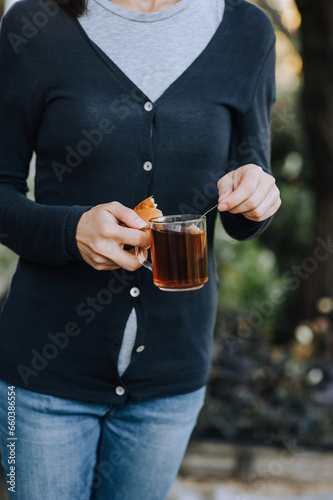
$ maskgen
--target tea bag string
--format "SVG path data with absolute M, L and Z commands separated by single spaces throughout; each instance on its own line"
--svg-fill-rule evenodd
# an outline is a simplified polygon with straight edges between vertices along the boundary
M 199 220 L 206 216 L 208 213 L 218 207 L 219 203 L 217 203 L 217 204 L 207 211 L 201 216 Z
M 217 203 L 217 204 L 207 211 L 198 219 L 196 223 L 195 223 L 198 228 L 198 224 L 200 220 L 206 216 L 206 214 L 207 214 L 211 211 L 218 207 L 219 203 Z

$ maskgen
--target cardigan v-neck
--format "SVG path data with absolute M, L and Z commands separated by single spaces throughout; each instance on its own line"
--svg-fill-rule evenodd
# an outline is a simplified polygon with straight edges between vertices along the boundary
M 0 233 L 7 236 L 1 240 L 21 258 L 0 318 L 0 378 L 12 384 L 55 396 L 100 403 L 121 404 L 128 400 L 141 400 L 193 391 L 205 384 L 208 378 L 217 299 L 217 281 L 213 251 L 213 241 L 216 210 L 207 215 L 209 281 L 201 290 L 176 294 L 162 292 L 153 285 L 151 273 L 145 267 L 131 273 L 122 269 L 105 272 L 96 271 L 83 261 L 76 244 L 76 226 L 83 213 L 98 204 L 117 201 L 131 208 L 152 193 L 165 214 L 184 213 L 203 213 L 217 203 L 217 180 L 227 172 L 248 163 L 257 163 L 268 173 L 270 169 L 269 119 L 275 95 L 274 76 L 274 34 L 271 23 L 261 10 L 244 0 L 238 0 L 226 12 L 220 27 L 206 49 L 154 104 L 86 37 L 78 22 L 62 7 L 48 14 L 48 22 L 34 31 L 21 24 L 27 21 L 35 23 L 42 5 L 34 0 L 24 0 L 15 4 L 3 18 L 0 34 Z M 221 220 L 231 237 L 241 240 L 260 234 L 270 221 L 253 222 L 241 215 L 222 213 Z M 121 378 L 116 367 L 125 326 L 133 306 L 136 310 L 138 330 L 130 365 Z M 35 203 L 25 197 L 29 161 L 34 150 L 36 154 Z
M 220 44 L 223 43 L 223 32 L 228 26 L 228 12 L 226 12 L 223 17 L 221 22 L 208 44 L 196 58 L 185 70 L 163 93 L 154 103 L 156 105 L 162 100 L 168 97 L 169 92 L 177 91 L 177 87 L 180 86 L 196 74 L 200 70 L 202 66 L 211 55 L 215 49 L 216 44 Z M 73 24 L 80 34 L 94 50 L 105 64 L 116 76 L 123 85 L 126 91 L 130 91 L 134 88 L 142 95 L 149 101 L 150 99 L 147 95 L 143 93 L 141 89 L 131 80 L 113 60 L 108 57 L 98 45 L 91 40 L 76 18 L 72 18 Z M 115 4 L 114 7 L 118 7 Z M 178 5 L 177 3 L 174 7 Z
M 167 8 L 157 13 L 141 13 L 120 9 L 125 12 L 122 16 L 117 15 L 115 10 L 118 6 L 109 0 L 89 0 L 87 6 L 87 13 L 78 20 L 80 24 L 89 37 L 128 77 L 154 103 L 162 94 L 193 62 L 208 44 L 222 21 L 225 8 L 225 0 L 192 0 L 182 0 L 172 7 L 179 7 L 176 11 L 172 8 L 172 14 L 166 15 Z

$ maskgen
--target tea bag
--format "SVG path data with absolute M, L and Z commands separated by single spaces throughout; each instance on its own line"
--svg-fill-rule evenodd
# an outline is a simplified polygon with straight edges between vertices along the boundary
M 203 233 L 203 231 L 195 224 L 193 224 L 186 229 L 186 230 L 188 233 L 195 234 Z

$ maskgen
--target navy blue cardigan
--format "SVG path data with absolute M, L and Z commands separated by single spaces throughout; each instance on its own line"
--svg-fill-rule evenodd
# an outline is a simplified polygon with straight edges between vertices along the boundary
M 81 215 L 92 206 L 116 200 L 131 208 L 152 193 L 164 214 L 202 213 L 217 203 L 217 180 L 228 171 L 248 163 L 256 163 L 269 173 L 270 155 L 270 113 L 274 98 L 275 37 L 270 21 L 260 9 L 243 0 L 228 4 L 221 25 L 205 50 L 152 106 L 149 100 L 87 36 L 76 19 L 52 1 L 23 0 L 15 4 L 3 18 L 0 37 L 0 231 L 3 243 L 20 255 L 20 260 L 1 316 L 0 331 L 0 378 L 27 389 L 60 397 L 92 402 L 121 404 L 128 400 L 138 400 L 185 393 L 197 389 L 206 383 L 209 371 L 218 286 L 213 255 L 213 238 L 216 210 L 208 215 L 209 267 L 210 279 L 203 289 L 194 292 L 172 293 L 162 292 L 153 285 L 151 272 L 143 268 L 131 273 L 124 270 L 99 272 L 84 263 L 76 244 L 76 228 Z M 138 317 L 138 332 L 130 366 L 120 379 L 117 370 L 117 362 L 125 325 L 133 305 Z M 234 238 L 242 240 L 259 234 L 270 221 L 252 222 L 242 216 L 226 213 L 221 216 L 225 229 Z M 26 179 L 33 150 L 36 154 L 35 202 L 26 198 Z M 154 166 L 151 170 L 142 168 L 147 160 Z

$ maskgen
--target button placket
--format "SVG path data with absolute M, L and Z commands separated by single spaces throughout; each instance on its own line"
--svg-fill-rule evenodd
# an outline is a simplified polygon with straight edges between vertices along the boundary
M 142 109 L 142 126 L 140 154 L 142 163 L 138 165 L 140 172 L 140 181 L 137 185 L 136 192 L 136 197 L 138 201 L 142 200 L 151 195 L 149 189 L 152 179 L 154 168 L 153 134 L 152 132 L 154 127 L 154 120 L 156 109 L 150 101 L 143 102 Z

